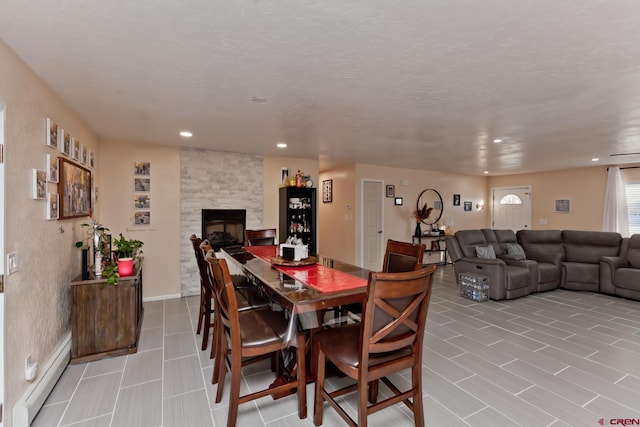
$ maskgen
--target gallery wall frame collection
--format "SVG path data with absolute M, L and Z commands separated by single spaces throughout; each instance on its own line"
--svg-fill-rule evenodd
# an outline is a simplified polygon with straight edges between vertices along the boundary
M 133 219 L 134 225 L 151 225 L 151 162 L 140 161 L 134 163 L 133 197 L 134 218 Z
M 45 120 L 45 145 L 54 151 L 46 154 L 45 166 L 44 170 L 33 170 L 33 191 L 32 198 L 39 200 L 46 200 L 46 219 L 51 220 L 81 217 L 90 215 L 92 207 L 92 191 L 97 192 L 93 187 L 91 172 L 94 166 L 94 152 L 61 126 L 56 120 L 48 117 Z M 56 184 L 57 192 L 49 192 L 48 183 Z

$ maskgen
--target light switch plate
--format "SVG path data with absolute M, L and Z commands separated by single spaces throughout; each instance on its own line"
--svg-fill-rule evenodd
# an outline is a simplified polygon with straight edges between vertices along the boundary
M 17 272 L 18 270 L 18 256 L 17 252 L 13 252 L 8 254 L 7 255 L 7 268 L 8 274 L 12 274 Z

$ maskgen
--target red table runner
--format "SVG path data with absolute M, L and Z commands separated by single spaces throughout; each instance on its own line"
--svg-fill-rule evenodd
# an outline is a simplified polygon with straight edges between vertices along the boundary
M 363 287 L 367 285 L 367 280 L 357 277 L 323 265 L 316 264 L 308 266 L 302 266 L 290 267 L 274 265 L 273 267 L 293 278 L 321 292 L 332 292 L 343 291 Z M 245 248 L 248 252 L 265 261 L 271 264 L 271 258 L 278 255 L 276 246 L 250 246 Z

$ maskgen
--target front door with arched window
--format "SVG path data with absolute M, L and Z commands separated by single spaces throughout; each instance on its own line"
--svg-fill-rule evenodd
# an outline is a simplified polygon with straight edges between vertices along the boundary
M 504 187 L 492 189 L 492 228 L 497 229 L 511 229 L 515 231 L 522 229 L 531 229 L 531 186 L 524 186 L 520 187 Z

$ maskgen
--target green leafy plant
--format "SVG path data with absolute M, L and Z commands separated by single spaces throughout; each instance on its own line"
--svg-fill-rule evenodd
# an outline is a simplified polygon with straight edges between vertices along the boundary
M 83 227 L 87 227 L 86 234 L 89 236 L 84 239 L 76 242 L 75 245 L 78 248 L 82 248 L 89 247 L 92 242 L 95 245 L 97 241 L 97 250 L 103 253 L 105 248 L 108 243 L 107 237 L 105 233 L 110 230 L 94 221 L 91 223 L 84 223 L 80 225 Z
M 118 258 L 138 258 L 143 254 L 141 249 L 144 244 L 142 241 L 135 239 L 128 239 L 124 237 L 121 232 L 118 239 L 113 240 L 114 250 Z
M 112 285 L 118 285 L 118 281 L 120 277 L 118 270 L 118 265 L 114 262 L 110 262 L 104 266 L 102 273 L 102 278 L 106 279 L 106 283 Z M 101 288 L 104 286 L 100 286 Z

